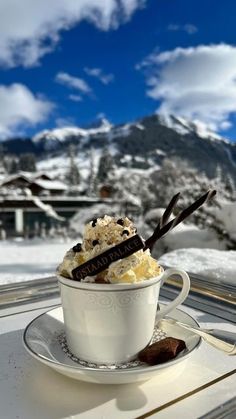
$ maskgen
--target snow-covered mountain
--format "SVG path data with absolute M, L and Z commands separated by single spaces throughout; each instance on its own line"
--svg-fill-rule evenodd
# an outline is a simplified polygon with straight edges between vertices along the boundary
M 217 166 L 224 172 L 228 172 L 236 181 L 236 144 L 210 131 L 202 124 L 196 121 L 192 122 L 185 119 L 171 115 L 164 116 L 155 114 L 133 122 L 119 125 L 112 125 L 105 119 L 101 119 L 100 123 L 87 128 L 73 127 L 65 127 L 42 131 L 29 140 L 14 139 L 4 143 L 5 150 L 11 153 L 34 152 L 40 160 L 48 159 L 56 155 L 57 157 L 66 153 L 69 144 L 73 143 L 76 147 L 78 154 L 85 156 L 92 148 L 98 156 L 105 146 L 109 147 L 111 152 L 119 156 L 119 162 L 126 162 L 130 159 L 145 160 L 147 168 L 154 165 L 159 166 L 165 157 L 178 159 L 186 162 L 191 166 L 204 173 L 211 178 L 215 176 Z
M 86 129 L 74 126 L 66 126 L 62 128 L 58 128 L 51 130 L 44 130 L 36 135 L 32 138 L 32 142 L 37 146 L 41 146 L 47 150 L 54 149 L 59 147 L 61 143 L 65 143 L 72 140 L 77 141 L 82 139 L 87 140 L 92 137 L 95 137 L 101 135 L 105 135 L 109 133 L 112 128 L 112 126 L 108 120 L 103 117 L 96 126 L 90 127 Z
M 124 136 L 127 137 L 133 129 L 145 130 L 145 123 L 148 118 L 138 121 L 117 126 L 112 125 L 106 118 L 101 118 L 88 128 L 82 128 L 74 126 L 67 126 L 50 130 L 44 130 L 35 135 L 32 140 L 35 144 L 46 143 L 48 148 L 50 148 L 50 143 L 54 149 L 53 143 L 62 143 L 72 139 L 90 138 L 102 135 L 107 136 L 108 139 L 111 139 Z M 185 118 L 172 115 L 160 115 L 155 117 L 160 125 L 175 131 L 177 133 L 184 136 L 189 135 L 197 135 L 198 137 L 213 140 L 219 140 L 229 144 L 229 141 L 207 128 L 206 125 L 198 121 L 189 121 Z

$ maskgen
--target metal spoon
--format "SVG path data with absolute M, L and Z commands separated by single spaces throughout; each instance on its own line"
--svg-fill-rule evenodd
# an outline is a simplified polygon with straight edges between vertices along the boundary
M 196 334 L 201 336 L 205 342 L 229 355 L 236 355 L 236 333 L 218 329 L 202 329 L 195 327 L 189 325 L 173 319 L 171 318 L 165 318 L 161 319 L 160 323 L 163 324 L 177 325 L 186 329 Z

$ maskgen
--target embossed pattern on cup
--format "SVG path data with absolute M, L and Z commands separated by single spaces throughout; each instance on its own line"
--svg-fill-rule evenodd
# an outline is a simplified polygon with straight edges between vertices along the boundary
M 151 339 L 154 327 L 159 290 L 159 281 L 152 286 L 143 288 L 117 291 L 92 291 L 80 289 L 73 289 L 65 285 L 61 285 L 62 302 L 68 345 L 73 353 L 83 359 L 88 361 L 112 363 L 126 361 L 130 360 L 135 357 L 138 352 L 148 344 Z
M 127 362 L 135 358 L 139 352 L 150 342 L 154 330 L 161 280 L 168 277 L 168 271 L 162 270 L 162 274 L 154 278 L 134 284 L 101 284 L 83 283 L 58 276 L 60 285 L 66 335 L 68 346 L 73 354 L 86 361 L 98 363 L 106 363 Z M 184 285 L 180 295 L 170 305 L 170 311 L 185 299 L 189 290 L 189 280 L 186 272 L 176 270 L 171 273 L 177 273 L 182 277 Z M 165 307 L 165 314 L 169 311 Z

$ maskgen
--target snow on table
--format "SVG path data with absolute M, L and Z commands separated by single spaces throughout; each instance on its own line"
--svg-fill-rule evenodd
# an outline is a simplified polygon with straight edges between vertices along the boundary
M 5 241 L 0 241 L 0 284 L 4 284 L 30 280 L 51 276 L 55 274 L 56 267 L 61 262 L 66 251 L 76 243 L 74 242 L 58 240 L 58 242 L 51 240 L 39 240 Z
M 226 251 L 206 248 L 202 249 L 196 248 L 182 248 L 165 254 L 160 257 L 159 262 L 164 265 L 183 269 L 191 273 L 200 274 L 214 282 L 231 284 L 236 285 L 236 251 Z

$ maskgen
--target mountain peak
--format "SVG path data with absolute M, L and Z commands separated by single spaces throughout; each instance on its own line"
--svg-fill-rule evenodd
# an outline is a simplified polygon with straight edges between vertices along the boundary
M 112 125 L 107 118 L 106 119 L 104 115 L 98 115 L 98 117 L 88 125 L 84 128 L 89 130 L 93 128 L 99 128 L 108 129 L 112 128 Z
M 184 117 L 168 114 L 162 114 L 158 116 L 158 118 L 161 124 L 166 126 L 169 128 L 174 130 L 180 134 L 185 135 L 193 133 L 194 134 L 201 138 L 206 138 L 212 140 L 218 140 L 227 142 L 227 140 L 215 132 L 208 126 L 203 122 L 196 120 L 191 121 Z
M 86 138 L 91 136 L 95 136 L 99 134 L 107 133 L 111 130 L 112 126 L 108 120 L 104 118 L 101 118 L 93 124 L 86 128 L 83 128 L 75 126 L 68 126 L 57 128 L 50 130 L 44 130 L 37 134 L 33 138 L 33 142 L 38 143 L 47 141 L 48 148 L 54 147 L 53 143 L 61 142 L 62 143 L 66 141 L 72 137 Z

